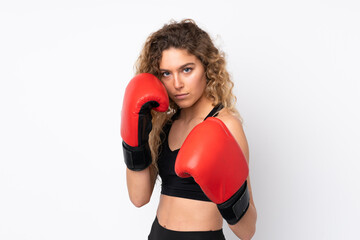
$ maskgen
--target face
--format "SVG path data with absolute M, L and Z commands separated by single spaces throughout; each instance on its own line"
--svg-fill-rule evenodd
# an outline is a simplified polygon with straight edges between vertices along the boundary
M 205 97 L 204 92 L 206 85 L 206 77 L 204 68 L 201 62 L 196 56 L 189 54 L 187 50 L 171 48 L 162 52 L 162 57 L 160 63 L 161 80 L 167 90 L 169 97 L 181 108 L 186 108 L 193 105 L 201 98 Z

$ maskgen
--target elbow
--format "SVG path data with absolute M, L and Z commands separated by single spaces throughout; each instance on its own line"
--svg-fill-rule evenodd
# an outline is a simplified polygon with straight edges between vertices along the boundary
M 134 206 L 138 208 L 142 207 L 148 203 L 149 203 L 150 199 L 151 198 L 137 197 L 130 197 L 130 200 Z
M 235 234 L 239 239 L 246 240 L 250 240 L 254 237 L 256 230 L 256 211 L 252 210 L 252 208 L 251 207 L 248 211 L 240 221 L 234 225 L 229 225 L 230 228 Z
M 254 237 L 256 230 L 256 224 L 254 224 L 250 227 L 248 227 L 247 231 L 244 232 L 244 234 L 241 239 L 244 240 L 250 240 Z
M 248 240 L 247 239 L 251 240 L 254 236 L 256 231 L 256 223 L 252 224 L 254 225 L 250 225 L 252 226 L 248 228 L 248 232 L 247 230 L 245 236 L 243 239 L 244 239 Z
M 140 208 L 147 204 L 149 201 L 132 201 L 133 205 L 138 208 Z
M 257 214 L 256 208 L 252 205 L 250 212 L 249 210 L 249 213 L 252 213 L 252 217 L 249 219 L 251 219 L 247 227 L 247 231 L 245 231 L 245 235 L 243 239 L 249 239 L 249 240 L 253 238 L 255 234 L 256 230 Z
M 255 234 L 256 229 L 255 225 L 254 228 L 248 231 L 246 234 L 242 239 L 245 240 L 251 240 Z
M 256 229 L 255 225 L 251 226 L 242 227 L 234 225 L 229 225 L 230 229 L 234 232 L 237 237 L 242 240 L 250 240 L 254 237 Z
M 235 231 L 233 231 L 238 238 L 242 240 L 250 240 L 254 237 L 255 233 L 255 227 L 250 229 L 249 228 L 245 230 L 244 228 L 243 230 L 239 232 Z

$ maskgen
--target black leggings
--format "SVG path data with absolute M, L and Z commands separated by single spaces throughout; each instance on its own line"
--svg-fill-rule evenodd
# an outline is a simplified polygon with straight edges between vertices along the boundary
M 225 240 L 225 238 L 222 229 L 215 231 L 185 231 L 181 232 L 177 231 L 169 230 L 161 226 L 158 221 L 156 217 L 155 219 L 152 226 L 151 231 L 148 237 L 148 240 L 202 240 Z

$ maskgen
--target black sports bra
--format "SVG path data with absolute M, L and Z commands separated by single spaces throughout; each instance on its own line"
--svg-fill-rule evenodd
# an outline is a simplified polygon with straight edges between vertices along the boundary
M 198 200 L 205 201 L 210 201 L 199 186 L 192 177 L 186 178 L 181 178 L 176 175 L 175 170 L 175 162 L 179 149 L 173 151 L 169 148 L 168 141 L 168 136 L 172 125 L 172 121 L 178 117 L 180 110 L 173 116 L 172 120 L 165 124 L 163 129 L 164 135 L 162 139 L 162 143 L 159 150 L 158 164 L 159 174 L 162 180 L 162 186 L 161 193 L 165 195 L 178 197 Z M 208 117 L 214 116 L 213 117 L 217 116 L 218 112 L 224 107 L 221 104 L 214 107 L 204 120 Z

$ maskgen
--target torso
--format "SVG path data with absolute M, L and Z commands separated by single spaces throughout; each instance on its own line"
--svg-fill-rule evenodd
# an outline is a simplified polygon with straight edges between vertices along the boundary
M 174 197 L 161 194 L 159 205 L 157 212 L 157 216 L 159 224 L 168 229 L 178 231 L 213 231 L 218 230 L 222 228 L 223 221 L 215 203 L 189 199 Z
M 157 212 L 157 217 L 160 225 L 168 229 L 178 231 L 213 231 L 221 229 L 223 224 L 223 220 L 216 206 L 213 202 L 209 202 L 189 199 L 170 196 L 161 194 L 160 200 Z M 204 120 L 204 117 L 202 116 L 186 124 L 181 119 L 174 121 L 169 133 L 168 140 L 169 148 L 173 151 L 180 148 L 191 130 L 198 124 Z M 219 114 L 220 118 L 224 113 L 223 109 Z

